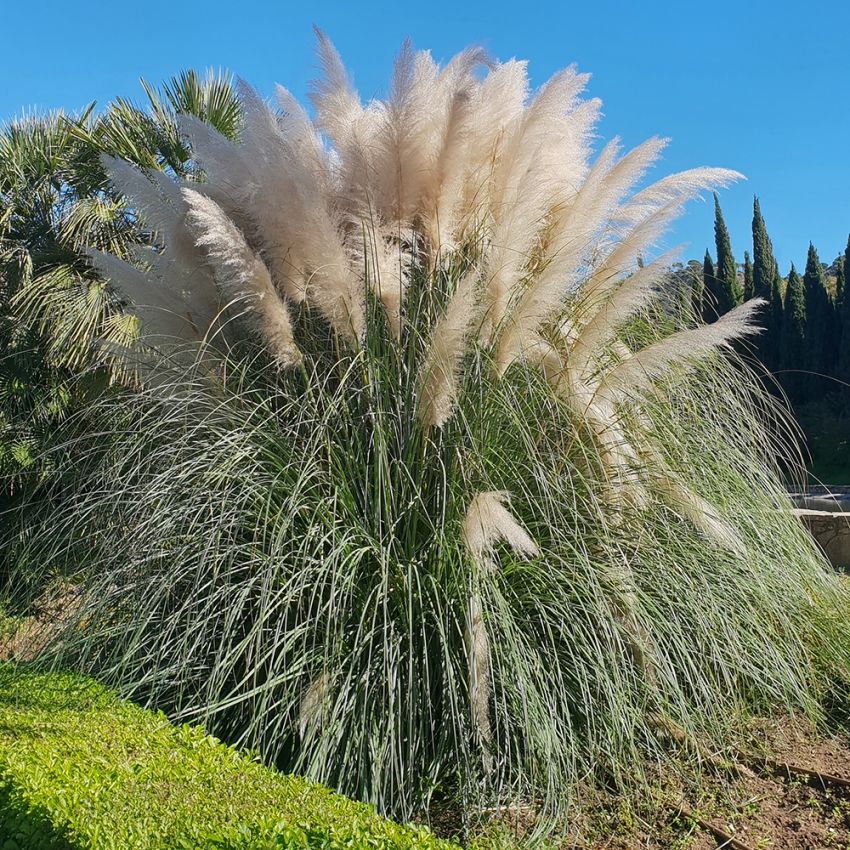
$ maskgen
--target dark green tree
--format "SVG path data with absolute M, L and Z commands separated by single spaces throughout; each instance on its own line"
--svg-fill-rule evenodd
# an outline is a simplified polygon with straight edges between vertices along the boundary
M 690 307 L 693 315 L 699 319 L 702 319 L 702 309 L 704 282 L 703 281 L 703 267 L 698 260 L 689 260 L 682 273 L 683 282 L 689 287 L 690 297 Z
M 846 280 L 845 257 L 841 254 L 836 261 L 836 282 L 834 302 L 834 339 L 835 351 L 834 360 L 836 364 L 836 373 L 838 377 L 842 377 L 841 362 L 841 354 L 845 337 L 843 323 L 843 307 L 846 296 Z
M 702 286 L 700 292 L 700 307 L 699 311 L 704 322 L 708 323 L 714 321 L 718 318 L 717 303 L 717 283 L 714 264 L 707 248 L 706 250 L 703 263 Z
M 717 194 L 714 192 L 715 216 L 715 240 L 717 261 L 715 273 L 717 282 L 716 289 L 716 306 L 718 316 L 724 314 L 740 303 L 742 299 L 742 293 L 737 278 L 736 264 L 732 253 L 729 234 L 723 218 Z
M 745 250 L 744 255 L 743 275 L 744 281 L 743 296 L 743 300 L 747 301 L 754 297 L 753 267 L 750 258 L 749 252 Z
M 803 282 L 792 263 L 787 282 L 783 305 L 783 316 L 779 360 L 780 368 L 784 371 L 783 384 L 793 402 L 802 402 L 806 383 L 802 374 L 806 367 L 807 320 L 806 311 L 806 295 Z
M 843 283 L 836 307 L 840 329 L 838 376 L 850 385 L 850 294 L 847 290 L 847 280 L 850 275 L 850 236 L 843 256 L 839 260 L 838 267 Z M 845 387 L 845 391 L 850 391 L 850 387 Z
M 803 280 L 805 295 L 807 343 L 807 368 L 811 371 L 810 382 L 814 385 L 820 386 L 815 375 L 834 374 L 836 349 L 835 316 L 834 304 L 827 288 L 823 268 L 814 245 L 810 242 L 808 251 L 806 267 Z
M 752 226 L 753 242 L 753 286 L 754 296 L 768 298 L 774 281 L 778 274 L 778 267 L 773 252 L 772 244 L 767 234 L 764 220 L 761 213 L 758 197 L 754 197 Z
M 759 354 L 764 365 L 771 371 L 775 371 L 781 368 L 783 320 L 784 311 L 783 300 L 782 280 L 778 272 L 774 276 L 770 289 L 767 306 L 764 316 L 765 331 L 759 342 Z

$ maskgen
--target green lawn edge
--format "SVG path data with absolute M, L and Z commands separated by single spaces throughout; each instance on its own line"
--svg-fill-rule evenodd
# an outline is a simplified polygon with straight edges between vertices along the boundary
M 320 848 L 335 850 L 457 850 L 454 844 L 435 838 L 426 828 L 398 824 L 379 816 L 371 806 L 355 802 L 311 781 L 278 773 L 208 735 L 201 726 L 173 726 L 162 713 L 155 713 L 123 700 L 94 681 L 69 673 L 37 673 L 9 664 L 0 664 L 0 850 L 263 850 L 267 848 Z

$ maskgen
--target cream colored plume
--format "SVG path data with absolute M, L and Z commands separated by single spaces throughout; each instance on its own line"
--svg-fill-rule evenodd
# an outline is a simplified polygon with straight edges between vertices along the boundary
M 490 579 L 495 568 L 493 557 L 495 544 L 505 542 L 520 556 L 536 556 L 539 551 L 536 544 L 508 510 L 510 498 L 506 491 L 484 491 L 475 496 L 470 503 L 463 522 L 462 535 L 464 543 L 476 568 L 468 608 L 464 642 L 469 668 L 469 679 L 468 683 L 473 721 L 482 741 L 489 742 L 492 737 L 489 713 L 491 659 L 490 644 L 482 607 L 480 585 Z
M 273 355 L 282 366 L 288 366 L 300 361 L 300 355 L 295 343 L 288 309 L 276 291 L 266 268 L 262 261 L 251 249 L 240 232 L 219 206 L 211 199 L 191 189 L 183 189 L 183 195 L 188 207 L 188 224 L 196 231 L 196 244 L 204 249 L 226 303 L 247 301 L 247 314 Z
M 147 174 L 122 160 L 103 155 L 101 160 L 110 181 L 143 223 L 152 230 L 156 248 L 143 251 L 140 247 L 135 250 L 146 266 L 146 276 L 188 304 L 192 323 L 204 333 L 218 315 L 218 300 L 214 285 L 208 275 L 197 271 L 202 259 L 192 236 L 185 227 L 186 207 L 180 191 L 180 185 L 163 173 L 155 170 Z
M 480 592 L 474 591 L 470 596 L 467 613 L 467 623 L 464 635 L 464 645 L 468 666 L 468 684 L 473 722 L 480 739 L 487 744 L 493 739 L 490 721 L 489 706 L 491 663 L 489 638 L 483 614 Z
M 314 26 L 317 42 L 317 52 L 323 74 L 322 78 L 312 81 L 309 95 L 316 112 L 316 122 L 318 129 L 327 135 L 339 151 L 345 150 L 351 137 L 352 130 L 356 125 L 363 110 L 360 100 L 334 46 L 319 28 Z
M 181 235 L 184 206 L 181 201 L 178 185 L 163 173 L 155 170 L 146 174 L 124 160 L 104 154 L 101 157 L 101 163 L 113 188 L 117 190 L 146 224 L 156 231 L 160 245 L 174 245 Z
M 764 304 L 762 300 L 754 299 L 728 312 L 714 323 L 678 332 L 634 353 L 631 357 L 619 363 L 606 373 L 595 393 L 596 397 L 621 398 L 633 397 L 674 366 L 692 363 L 716 350 L 727 347 L 736 340 L 761 330 L 754 320 L 757 313 Z
M 306 738 L 312 727 L 316 725 L 321 718 L 329 690 L 330 682 L 330 677 L 327 672 L 323 672 L 313 680 L 302 698 L 299 715 L 298 724 L 299 735 L 302 741 Z
M 87 253 L 94 267 L 103 279 L 110 281 L 119 294 L 128 299 L 131 305 L 127 310 L 138 318 L 142 331 L 142 341 L 149 346 L 164 350 L 199 342 L 203 337 L 206 330 L 202 320 L 193 315 L 191 308 L 181 297 L 133 266 L 109 254 L 90 249 Z
M 538 554 L 538 547 L 509 511 L 510 494 L 505 491 L 483 491 L 474 497 L 468 506 L 463 525 L 463 540 L 474 561 L 485 571 L 491 568 L 493 549 L 498 542 L 506 542 L 517 554 L 525 556 L 534 556 Z
M 716 508 L 707 501 L 695 493 L 662 465 L 655 480 L 656 489 L 660 498 L 669 508 L 678 513 L 698 530 L 717 543 L 742 557 L 746 556 L 746 549 L 739 535 L 720 515 Z
M 497 338 L 496 365 L 501 375 L 513 361 L 524 356 L 530 341 L 534 341 L 541 325 L 554 317 L 562 308 L 567 297 L 581 286 L 581 270 L 591 261 L 607 222 L 622 197 L 657 157 L 663 144 L 660 140 L 650 140 L 617 160 L 618 142 L 614 140 L 605 147 L 575 194 L 554 207 L 549 218 L 546 251 L 539 264 L 540 272 L 529 280 L 503 323 Z
M 418 378 L 417 389 L 417 413 L 426 430 L 435 427 L 441 427 L 451 418 L 458 391 L 458 378 L 470 331 L 478 315 L 477 306 L 478 271 L 474 270 L 469 272 L 461 279 L 444 312 L 435 325 Z
M 388 324 L 396 340 L 401 337 L 401 316 L 405 293 L 411 272 L 415 262 L 410 250 L 403 245 L 402 234 L 387 227 L 375 227 L 363 222 L 352 222 L 352 232 L 358 234 L 350 238 L 352 266 L 360 271 L 362 282 L 376 294 L 384 307 Z
M 669 270 L 670 253 L 625 278 L 618 278 L 615 283 L 605 283 L 607 294 L 605 298 L 587 303 L 583 292 L 575 307 L 576 317 L 570 325 L 570 334 L 565 340 L 569 346 L 569 368 L 584 380 L 588 379 L 595 370 L 599 357 L 605 355 L 610 345 L 616 343 L 616 337 L 625 322 L 656 298 L 659 286 Z

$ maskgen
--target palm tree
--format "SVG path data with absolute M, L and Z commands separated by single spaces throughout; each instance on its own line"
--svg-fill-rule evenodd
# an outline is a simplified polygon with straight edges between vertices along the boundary
M 151 241 L 151 237 L 128 211 L 122 199 L 109 189 L 101 159 L 104 153 L 149 169 L 189 178 L 189 152 L 177 129 L 177 115 L 186 113 L 209 123 L 229 139 L 235 137 L 240 123 L 240 106 L 229 76 L 220 73 L 201 76 L 189 69 L 157 89 L 142 80 L 147 102 L 141 107 L 119 98 L 98 115 L 91 104 L 77 117 L 59 112 L 21 117 L 0 128 L 0 350 L 0 491 L 6 499 L 47 470 L 36 460 L 46 439 L 77 404 L 112 383 L 133 377 L 109 352 L 132 345 L 136 335 L 136 320 L 124 311 L 122 298 L 91 267 L 87 254 L 92 248 L 128 259 L 134 249 Z

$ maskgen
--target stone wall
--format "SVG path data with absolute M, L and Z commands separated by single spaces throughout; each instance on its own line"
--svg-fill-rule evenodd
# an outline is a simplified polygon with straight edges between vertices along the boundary
M 807 508 L 798 508 L 793 511 L 807 527 L 830 561 L 836 568 L 850 569 L 850 513 L 838 512 L 834 510 L 819 510 Z

